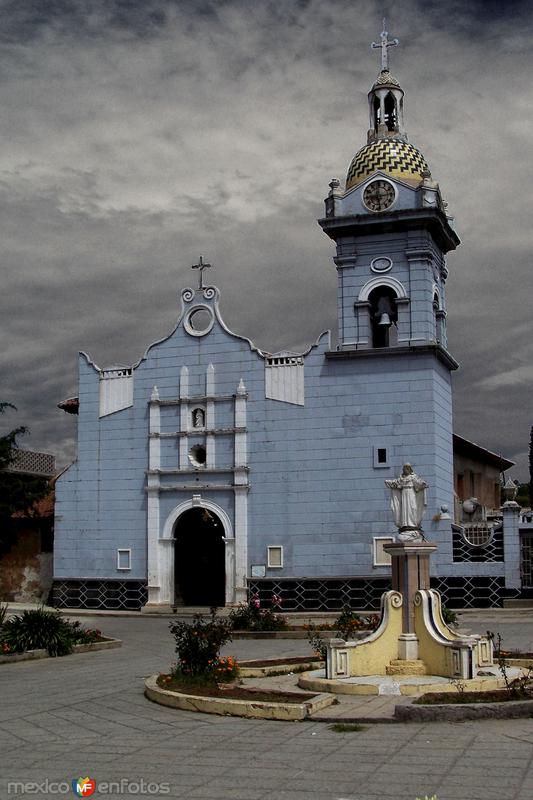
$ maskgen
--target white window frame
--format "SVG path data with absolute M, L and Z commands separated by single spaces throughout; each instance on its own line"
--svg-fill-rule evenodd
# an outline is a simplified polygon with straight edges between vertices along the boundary
M 269 569 L 282 569 L 284 560 L 283 555 L 283 546 L 279 545 L 274 545 L 272 546 L 267 546 L 267 565 Z M 280 563 L 273 564 L 271 556 L 272 551 L 279 551 L 279 559 Z
M 117 550 L 117 570 L 122 571 L 131 571 L 131 548 L 121 548 Z M 127 556 L 127 566 L 121 565 L 121 557 L 125 555 Z
M 379 536 L 377 537 L 373 537 L 373 566 L 378 567 L 391 566 L 391 557 L 386 553 L 382 550 L 381 551 L 383 557 L 381 561 L 379 559 L 378 542 L 389 543 L 393 543 L 395 540 L 393 536 Z

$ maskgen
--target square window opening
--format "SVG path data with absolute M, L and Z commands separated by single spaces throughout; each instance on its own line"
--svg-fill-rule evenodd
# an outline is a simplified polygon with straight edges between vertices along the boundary
M 283 568 L 283 546 L 267 546 L 267 563 L 269 568 Z
M 373 452 L 373 464 L 374 468 L 386 468 L 390 466 L 389 459 L 389 452 L 388 447 L 382 444 L 374 445 Z
M 117 549 L 117 570 L 131 570 L 131 549 Z
M 391 566 L 391 557 L 384 549 L 384 545 L 395 542 L 393 537 L 373 537 L 373 567 L 384 566 Z

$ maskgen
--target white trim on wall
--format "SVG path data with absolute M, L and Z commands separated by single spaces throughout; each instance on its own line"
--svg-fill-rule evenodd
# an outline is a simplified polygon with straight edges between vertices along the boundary
M 131 548 L 117 548 L 117 570 L 122 571 L 131 571 Z

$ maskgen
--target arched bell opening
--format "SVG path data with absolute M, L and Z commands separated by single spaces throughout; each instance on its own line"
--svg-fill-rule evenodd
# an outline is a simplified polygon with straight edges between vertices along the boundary
M 226 577 L 224 527 L 218 515 L 206 508 L 194 507 L 183 512 L 176 521 L 173 534 L 175 540 L 174 555 L 174 573 L 175 605 L 210 606 L 225 606 L 225 585 Z
M 369 294 L 372 341 L 372 347 L 377 348 L 382 348 L 392 346 L 397 344 L 398 340 L 397 321 L 398 322 L 397 296 L 395 290 L 388 286 L 378 286 Z
M 378 129 L 378 125 L 380 124 L 381 120 L 380 102 L 378 97 L 374 96 L 372 105 L 373 107 L 373 126 L 375 131 L 379 130 Z
M 384 121 L 388 131 L 394 132 L 398 130 L 398 116 L 396 99 L 390 90 L 385 97 L 384 102 Z

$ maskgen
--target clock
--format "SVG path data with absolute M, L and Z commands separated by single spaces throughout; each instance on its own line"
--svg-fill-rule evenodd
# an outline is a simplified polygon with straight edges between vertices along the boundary
M 391 206 L 395 199 L 395 191 L 393 185 L 387 181 L 383 180 L 375 180 L 366 186 L 363 193 L 363 202 L 368 209 L 375 212 L 383 211 Z

